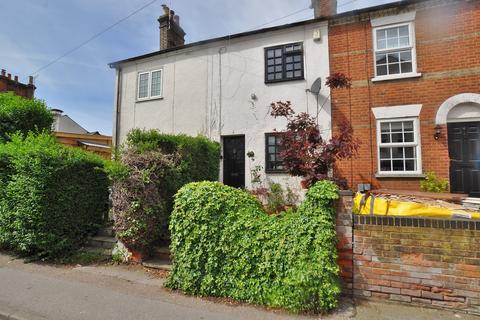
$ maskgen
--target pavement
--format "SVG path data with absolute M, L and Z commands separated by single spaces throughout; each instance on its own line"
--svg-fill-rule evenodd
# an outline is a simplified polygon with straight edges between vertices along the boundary
M 139 266 L 123 266 L 107 265 L 66 267 L 24 262 L 11 256 L 0 253 L 0 319 L 27 320 L 74 320 L 79 319 L 98 320 L 127 320 L 160 319 L 165 320 L 188 319 L 247 319 L 251 320 L 262 319 L 326 319 L 330 320 L 351 319 L 379 320 L 388 319 L 402 320 L 455 319 L 476 320 L 480 319 L 471 315 L 457 314 L 450 312 L 377 302 L 359 302 L 355 307 L 350 300 L 342 300 L 340 308 L 335 313 L 324 316 L 294 315 L 281 311 L 215 299 L 205 299 L 186 296 L 163 288 L 163 279 Z

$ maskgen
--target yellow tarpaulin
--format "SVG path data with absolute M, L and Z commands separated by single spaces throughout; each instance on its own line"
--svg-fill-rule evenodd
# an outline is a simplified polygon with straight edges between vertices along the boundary
M 354 213 L 365 215 L 396 216 L 417 216 L 448 219 L 461 217 L 475 219 L 480 219 L 480 212 L 465 210 L 452 209 L 432 206 L 424 204 L 412 202 L 396 200 L 390 200 L 379 196 L 371 195 L 367 196 L 358 192 L 354 199 Z

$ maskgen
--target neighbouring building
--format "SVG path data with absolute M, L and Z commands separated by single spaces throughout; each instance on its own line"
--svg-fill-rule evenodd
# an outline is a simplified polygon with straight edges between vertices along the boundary
M 348 119 L 352 124 L 356 135 L 361 141 L 359 156 L 355 160 L 340 162 L 339 169 L 343 176 L 347 178 L 352 189 L 356 189 L 358 184 L 370 184 L 375 188 L 418 190 L 426 172 L 435 172 L 439 177 L 449 179 L 451 192 L 468 194 L 474 197 L 480 197 L 480 1 L 456 0 L 416 0 L 399 2 L 337 15 L 329 19 L 330 68 L 332 73 L 340 72 L 352 77 L 351 89 L 335 90 L 332 95 L 332 113 L 334 126 L 342 119 Z
M 15 93 L 16 95 L 31 99 L 34 97 L 34 93 L 36 88 L 33 82 L 33 78 L 31 75 L 29 78 L 28 84 L 21 83 L 16 75 L 12 79 L 12 74 L 7 72 L 5 69 L 2 69 L 0 75 L 0 92 L 11 91 Z
M 220 142 L 223 148 L 220 177 L 223 182 L 231 186 L 252 188 L 251 169 L 261 165 L 263 179 L 282 183 L 293 188 L 299 188 L 299 182 L 284 172 L 279 154 L 279 138 L 275 131 L 284 129 L 287 123 L 282 119 L 275 119 L 270 116 L 270 103 L 282 100 L 291 100 L 296 112 L 319 112 L 319 124 L 324 136 L 328 139 L 331 130 L 329 88 L 324 86 L 317 92 L 311 92 L 312 84 L 323 82 L 330 73 L 328 56 L 328 26 L 326 20 L 311 20 L 227 36 L 183 45 L 184 33 L 179 24 L 179 19 L 168 7 L 164 7 L 165 13 L 159 18 L 160 28 L 160 51 L 112 63 L 111 67 L 116 69 L 116 100 L 114 120 L 114 143 L 119 144 L 124 142 L 128 132 L 134 128 L 157 129 L 164 133 L 202 135 Z M 246 157 L 249 152 L 255 153 L 253 159 Z
M 90 132 L 88 131 L 59 109 L 50 109 L 54 117 L 54 121 L 52 125 L 52 129 L 59 143 L 70 146 L 81 148 L 99 155 L 106 159 L 111 159 L 112 137 L 103 135 L 98 132 Z

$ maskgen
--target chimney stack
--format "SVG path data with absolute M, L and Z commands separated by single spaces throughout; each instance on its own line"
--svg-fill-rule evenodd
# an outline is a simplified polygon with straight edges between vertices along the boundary
M 160 33 L 160 50 L 168 49 L 184 45 L 185 41 L 184 39 L 185 33 L 180 26 L 180 17 L 172 10 L 166 5 L 162 5 L 164 12 L 164 14 L 158 18 Z
M 323 18 L 331 16 L 337 14 L 337 0 L 312 0 L 312 4 L 311 6 L 314 10 L 314 17 L 317 18 Z

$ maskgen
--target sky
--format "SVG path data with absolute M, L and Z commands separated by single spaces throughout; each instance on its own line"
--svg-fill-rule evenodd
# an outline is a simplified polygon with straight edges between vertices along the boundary
M 60 109 L 89 131 L 98 131 L 109 136 L 112 131 L 112 123 L 115 71 L 108 67 L 107 63 L 159 50 L 159 32 L 157 19 L 163 12 L 161 5 L 167 3 L 180 17 L 182 26 L 186 33 L 186 43 L 222 36 L 264 27 L 279 25 L 313 18 L 313 10 L 309 9 L 310 0 L 157 0 L 152 4 L 43 70 L 37 71 L 66 53 L 153 0 L 0 0 L 0 69 L 6 69 L 8 73 L 19 76 L 21 82 L 28 82 L 28 75 L 35 75 L 36 97 L 45 101 L 49 107 Z M 393 0 L 338 0 L 338 11 L 342 12 L 385 3 Z

